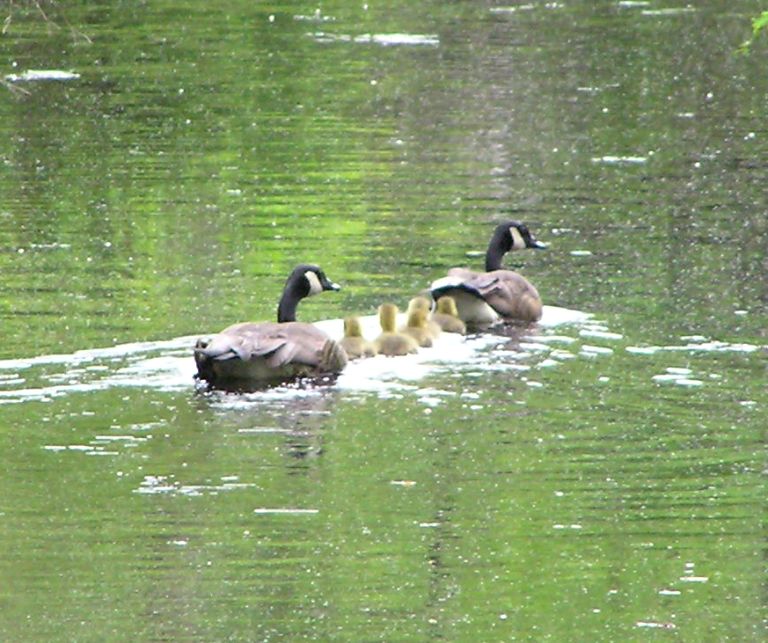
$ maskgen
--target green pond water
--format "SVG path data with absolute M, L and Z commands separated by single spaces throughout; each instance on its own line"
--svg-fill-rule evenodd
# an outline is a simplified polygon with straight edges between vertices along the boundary
M 0 47 L 0 316 L 0 637 L 3 641 L 218 640 L 481 641 L 758 641 L 766 637 L 766 459 L 768 332 L 768 83 L 765 38 L 746 56 L 734 55 L 759 9 L 754 2 L 713 0 L 691 3 L 595 1 L 531 2 L 160 2 L 6 3 Z M 550 249 L 507 256 L 540 290 L 546 307 L 542 323 L 497 334 L 446 339 L 415 357 L 354 363 L 334 384 L 232 394 L 196 392 L 191 348 L 196 339 L 237 321 L 273 319 L 285 276 L 299 262 L 318 262 L 344 289 L 304 301 L 298 316 L 307 321 L 371 314 L 383 300 L 403 306 L 452 265 L 479 265 L 494 224 L 508 218 L 523 220 Z

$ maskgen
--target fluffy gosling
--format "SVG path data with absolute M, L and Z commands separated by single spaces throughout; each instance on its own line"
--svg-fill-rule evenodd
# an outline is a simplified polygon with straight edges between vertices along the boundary
M 462 335 L 466 333 L 466 324 L 458 317 L 458 310 L 454 299 L 450 296 L 443 296 L 438 299 L 436 311 L 431 315 L 431 320 L 440 326 L 443 331 L 451 333 L 458 333 Z
M 354 359 L 366 357 L 374 357 L 377 353 L 377 348 L 363 337 L 361 325 L 359 318 L 355 316 L 351 316 L 344 319 L 344 336 L 340 342 L 350 359 Z
M 379 315 L 382 332 L 374 341 L 374 346 L 379 354 L 390 356 L 399 356 L 417 352 L 418 348 L 418 342 L 408 335 L 396 332 L 396 320 L 398 309 L 394 304 L 382 304 L 379 308 Z
M 430 319 L 431 303 L 426 297 L 420 296 L 410 299 L 407 311 L 408 315 L 414 310 L 423 310 L 427 316 L 426 327 L 432 339 L 436 339 L 441 334 L 442 330 L 439 324 Z
M 418 308 L 412 310 L 408 316 L 407 324 L 400 328 L 400 332 L 411 337 L 422 347 L 432 347 L 432 336 L 427 327 L 427 312 L 422 309 Z

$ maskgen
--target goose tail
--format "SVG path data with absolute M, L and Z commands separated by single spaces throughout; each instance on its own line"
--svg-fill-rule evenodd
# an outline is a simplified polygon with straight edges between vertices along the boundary
M 317 368 L 322 372 L 341 372 L 348 363 L 348 357 L 343 347 L 336 341 L 332 339 L 328 339 L 324 344 L 321 351 L 321 357 Z

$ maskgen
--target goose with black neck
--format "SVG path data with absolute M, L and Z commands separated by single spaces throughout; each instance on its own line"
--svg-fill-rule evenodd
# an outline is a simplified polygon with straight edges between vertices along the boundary
M 486 327 L 495 323 L 515 321 L 534 322 L 540 320 L 542 313 L 542 301 L 536 288 L 524 277 L 516 272 L 502 268 L 503 257 L 509 252 L 528 248 L 541 249 L 548 247 L 533 236 L 525 224 L 515 221 L 506 221 L 495 228 L 486 251 L 485 272 L 477 272 L 462 267 L 450 268 L 447 276 L 433 282 L 430 287 L 432 297 L 436 300 L 447 295 L 454 299 L 459 317 L 469 327 Z
M 311 264 L 299 264 L 291 273 L 286 281 L 278 307 L 277 322 L 242 322 L 229 326 L 210 339 L 199 339 L 194 349 L 194 355 L 198 370 L 197 377 L 215 388 L 235 389 L 246 388 L 304 377 L 338 373 L 347 365 L 347 356 L 343 348 L 324 332 L 311 324 L 296 321 L 296 310 L 301 299 L 327 291 L 339 291 L 341 286 L 329 280 L 321 268 Z

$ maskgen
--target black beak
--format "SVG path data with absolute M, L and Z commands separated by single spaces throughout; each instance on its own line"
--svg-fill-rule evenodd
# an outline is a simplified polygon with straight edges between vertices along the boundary
M 341 286 L 340 285 L 325 278 L 322 285 L 323 285 L 324 290 L 330 290 L 337 291 L 341 290 Z

